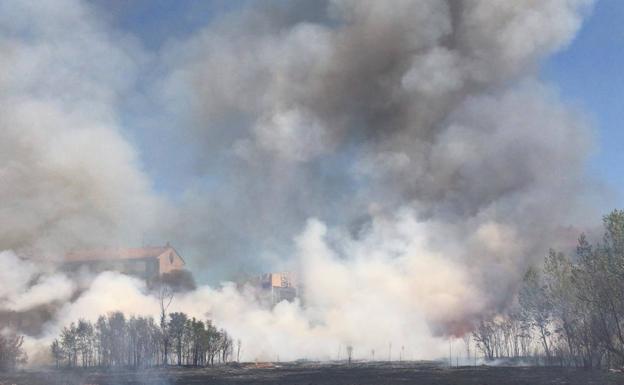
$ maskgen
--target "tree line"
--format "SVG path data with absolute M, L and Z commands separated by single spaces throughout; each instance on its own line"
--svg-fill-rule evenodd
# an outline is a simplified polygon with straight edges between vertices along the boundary
M 185 313 L 177 312 L 171 313 L 157 324 L 152 317 L 133 316 L 128 318 L 122 312 L 113 312 L 102 316 L 94 323 L 82 319 L 72 323 L 64 328 L 57 339 L 51 345 L 51 352 L 57 367 L 123 367 L 142 368 L 163 365 L 182 365 L 205 366 L 228 362 L 234 358 L 234 343 L 232 337 L 223 329 L 219 329 L 209 320 L 203 321 L 188 317 Z M 236 344 L 238 360 L 240 353 L 240 340 Z
M 603 218 L 604 235 L 600 241 L 591 244 L 583 233 L 580 237 L 575 252 L 570 255 L 551 250 L 542 263 L 529 269 L 524 277 L 516 304 L 505 314 L 481 321 L 471 336 L 486 359 L 504 358 L 521 358 L 532 359 L 534 363 L 589 368 L 624 367 L 624 210 L 615 210 Z

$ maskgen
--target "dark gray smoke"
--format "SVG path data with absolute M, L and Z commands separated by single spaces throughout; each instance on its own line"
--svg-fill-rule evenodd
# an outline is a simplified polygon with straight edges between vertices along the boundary
M 312 12 L 307 2 L 269 3 L 245 8 L 209 26 L 188 41 L 172 43 L 164 50 L 165 64 L 162 70 L 167 76 L 153 92 L 172 115 L 183 116 L 168 134 L 189 140 L 186 145 L 194 149 L 193 169 L 199 176 L 184 198 L 176 238 L 215 263 L 226 256 L 229 269 L 258 264 L 259 249 L 267 258 L 290 259 L 289 241 L 310 216 L 347 229 L 357 238 L 367 231 L 376 215 L 392 215 L 399 209 L 408 207 L 419 220 L 443 222 L 444 244 L 457 243 L 462 252 L 451 257 L 457 260 L 474 259 L 464 242 L 481 224 L 492 223 L 505 227 L 525 244 L 522 248 L 523 257 L 513 262 L 522 265 L 552 241 L 552 230 L 575 219 L 567 215 L 580 209 L 578 199 L 586 188 L 583 173 L 585 158 L 594 143 L 582 117 L 558 103 L 556 94 L 534 77 L 541 59 L 570 42 L 589 3 L 585 1 L 558 1 L 494 4 L 490 2 L 400 1 L 385 3 L 362 1 L 317 2 Z
M 171 38 L 156 52 L 146 50 L 134 36 L 121 34 L 99 16 L 107 9 L 75 0 L 0 3 L 0 107 L 1 249 L 61 251 L 78 246 L 172 241 L 198 272 L 215 281 L 227 279 L 232 273 L 273 269 L 298 269 L 305 288 L 305 304 L 282 304 L 269 312 L 229 286 L 217 291 L 204 286 L 180 298 L 180 309 L 197 309 L 198 302 L 249 346 L 249 357 L 272 356 L 281 345 L 284 357 L 329 357 L 336 341 L 380 349 L 390 340 L 412 341 L 420 357 L 439 354 L 445 347 L 430 334 L 462 334 L 481 316 L 502 310 L 513 298 L 517 283 L 528 265 L 560 240 L 561 230 L 592 210 L 586 197 L 594 193 L 583 172 L 594 138 L 581 114 L 562 104 L 553 90 L 536 74 L 542 59 L 565 46 L 574 36 L 592 1 L 576 0 L 512 1 L 391 1 L 359 0 L 262 2 L 240 7 L 185 38 Z M 66 305 L 65 314 L 77 318 L 88 309 L 96 315 L 113 306 L 154 311 L 154 299 L 143 295 L 139 282 L 106 273 L 83 296 Z M 128 294 L 125 305 L 100 294 L 122 289 Z M 16 302 L 18 288 L 2 293 L 4 303 Z

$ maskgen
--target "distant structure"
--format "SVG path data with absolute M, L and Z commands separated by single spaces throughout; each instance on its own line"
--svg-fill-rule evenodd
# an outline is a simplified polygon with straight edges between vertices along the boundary
M 159 278 L 164 274 L 170 273 L 184 269 L 185 261 L 173 247 L 168 242 L 165 246 L 159 247 L 124 248 L 96 249 L 73 251 L 66 254 L 61 264 L 61 269 L 68 271 L 77 271 L 85 269 L 90 272 L 97 273 L 110 270 L 142 278 L 149 282 Z
M 262 294 L 262 296 L 269 300 L 272 305 L 274 305 L 282 301 L 293 301 L 298 295 L 298 288 L 295 275 L 290 272 L 275 272 L 263 274 L 259 278 L 259 284 Z

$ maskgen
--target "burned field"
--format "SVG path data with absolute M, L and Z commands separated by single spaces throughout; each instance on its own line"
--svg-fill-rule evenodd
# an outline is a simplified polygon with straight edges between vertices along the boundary
M 323 385 L 327 384 L 362 385 L 397 384 L 468 385 L 533 385 L 540 384 L 595 385 L 624 384 L 624 374 L 619 372 L 587 371 L 576 369 L 549 367 L 494 367 L 488 366 L 449 368 L 433 362 L 411 362 L 407 363 L 359 363 L 351 365 L 307 363 L 303 364 L 247 365 L 207 368 L 156 369 L 144 371 L 119 371 L 115 372 L 93 371 L 29 371 L 0 375 L 0 385 L 84 385 L 88 384 L 109 385 L 141 385 L 246 384 Z

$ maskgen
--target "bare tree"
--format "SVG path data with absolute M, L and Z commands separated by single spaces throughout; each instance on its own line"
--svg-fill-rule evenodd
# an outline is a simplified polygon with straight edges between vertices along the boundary
M 466 354 L 466 358 L 469 359 L 471 355 L 470 345 L 471 335 L 467 333 L 462 337 L 462 338 L 464 342 Z
M 545 284 L 538 270 L 534 269 L 529 269 L 524 278 L 524 284 L 520 292 L 519 299 L 521 305 L 525 313 L 526 318 L 538 331 L 540 340 L 548 361 L 551 359 L 551 350 L 549 344 L 549 337 L 551 333 L 549 326 L 551 322 L 553 304 L 548 296 Z
M 532 357 L 536 363 L 543 362 L 549 365 L 581 366 L 589 369 L 624 365 L 624 211 L 615 210 L 603 218 L 604 235 L 601 241 L 591 245 L 583 233 L 579 238 L 576 255 L 569 257 L 561 253 L 551 250 L 540 265 L 533 266 L 526 273 L 519 292 L 517 305 L 502 314 L 483 319 L 473 333 L 476 346 L 489 359 L 500 357 Z
M 168 351 L 170 343 L 168 330 L 167 329 L 167 311 L 173 300 L 174 296 L 174 292 L 170 286 L 165 284 L 160 284 L 158 287 L 158 295 L 161 313 L 160 314 L 160 325 L 162 333 L 163 359 L 163 365 L 167 366 L 168 362 Z

